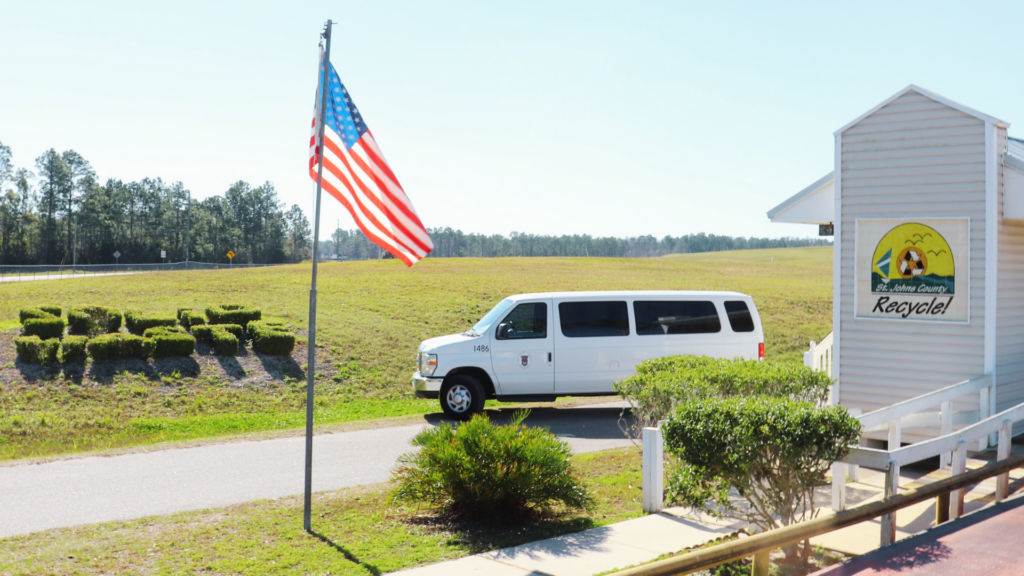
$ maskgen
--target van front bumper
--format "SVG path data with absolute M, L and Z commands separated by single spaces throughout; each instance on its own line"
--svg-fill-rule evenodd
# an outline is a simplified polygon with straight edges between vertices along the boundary
M 412 377 L 412 384 L 415 395 L 420 398 L 434 399 L 438 399 L 443 378 L 434 378 L 422 376 L 418 371 Z

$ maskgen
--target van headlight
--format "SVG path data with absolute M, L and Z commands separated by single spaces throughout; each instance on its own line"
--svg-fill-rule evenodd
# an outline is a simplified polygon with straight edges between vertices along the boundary
M 430 354 L 421 352 L 419 355 L 418 364 L 419 373 L 423 376 L 429 377 L 433 375 L 437 367 L 437 354 Z

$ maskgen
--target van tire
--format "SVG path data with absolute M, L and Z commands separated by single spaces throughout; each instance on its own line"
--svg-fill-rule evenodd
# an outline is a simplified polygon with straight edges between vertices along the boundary
M 483 387 L 477 379 L 467 375 L 456 375 L 445 379 L 440 389 L 439 398 L 442 410 L 447 417 L 458 420 L 469 420 L 473 414 L 482 413 L 484 405 L 485 395 Z

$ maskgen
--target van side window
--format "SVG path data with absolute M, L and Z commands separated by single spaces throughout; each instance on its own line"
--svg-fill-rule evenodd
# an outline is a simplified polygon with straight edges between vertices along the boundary
M 501 340 L 524 339 L 543 339 L 547 337 L 547 307 L 545 303 L 526 303 L 516 306 L 499 324 L 496 331 L 496 339 Z
M 752 332 L 755 330 L 754 323 L 748 308 L 744 301 L 725 301 L 725 307 L 729 320 L 733 332 Z
M 634 301 L 637 335 L 648 335 L 715 333 L 721 331 L 721 323 L 714 303 L 707 301 Z
M 558 307 L 562 334 L 567 337 L 574 338 L 618 336 L 629 336 L 628 309 L 625 301 L 610 302 L 569 302 L 559 303 Z

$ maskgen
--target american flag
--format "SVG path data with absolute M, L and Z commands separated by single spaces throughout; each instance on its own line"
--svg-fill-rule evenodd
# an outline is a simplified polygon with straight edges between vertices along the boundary
M 392 171 L 332 64 L 329 73 L 325 120 L 322 187 L 346 207 L 364 234 L 375 243 L 409 266 L 426 256 L 433 248 L 433 244 L 409 199 Z M 309 171 L 313 180 L 317 182 L 320 155 L 317 144 L 319 125 L 323 71 L 323 58 L 321 54 L 321 65 L 310 145 Z

